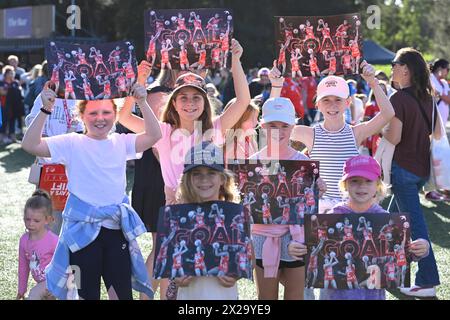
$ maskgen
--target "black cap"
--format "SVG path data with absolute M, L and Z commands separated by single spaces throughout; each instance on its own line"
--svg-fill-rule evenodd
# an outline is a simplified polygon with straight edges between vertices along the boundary
M 206 141 L 202 143 L 195 146 L 190 149 L 185 158 L 185 163 L 183 173 L 185 173 L 195 168 L 200 166 L 204 166 L 220 172 L 224 172 L 224 160 L 222 148 L 221 148 L 210 142 Z

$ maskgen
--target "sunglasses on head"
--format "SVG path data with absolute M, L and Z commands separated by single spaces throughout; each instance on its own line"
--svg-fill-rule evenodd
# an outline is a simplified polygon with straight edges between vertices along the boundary
M 405 63 L 401 63 L 403 62 L 393 60 L 391 63 L 392 68 L 393 67 L 397 64 L 401 65 L 405 65 Z

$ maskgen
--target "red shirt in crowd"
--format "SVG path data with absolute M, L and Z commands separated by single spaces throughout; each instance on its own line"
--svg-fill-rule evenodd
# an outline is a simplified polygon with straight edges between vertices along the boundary
M 281 93 L 281 97 L 289 98 L 293 104 L 297 115 L 298 117 L 303 118 L 304 116 L 304 109 L 302 97 L 301 92 L 301 86 L 295 81 L 291 78 L 285 78 L 285 79 Z

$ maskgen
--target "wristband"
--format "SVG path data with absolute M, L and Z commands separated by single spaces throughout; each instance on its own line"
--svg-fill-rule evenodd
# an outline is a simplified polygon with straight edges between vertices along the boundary
M 284 86 L 272 86 L 272 88 L 282 88 Z
M 41 106 L 40 111 L 48 115 L 51 115 L 51 111 L 49 111 L 43 107 L 42 108 Z

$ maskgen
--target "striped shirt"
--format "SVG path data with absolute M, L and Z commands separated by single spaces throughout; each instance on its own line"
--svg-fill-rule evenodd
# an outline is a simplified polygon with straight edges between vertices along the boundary
M 338 184 L 343 175 L 343 168 L 346 161 L 350 158 L 359 154 L 352 128 L 347 124 L 340 130 L 332 132 L 327 130 L 320 124 L 314 127 L 314 138 L 313 147 L 310 153 L 311 160 L 320 161 L 320 175 L 327 185 L 327 191 L 324 196 L 330 198 L 342 198 L 342 195 L 339 190 Z

